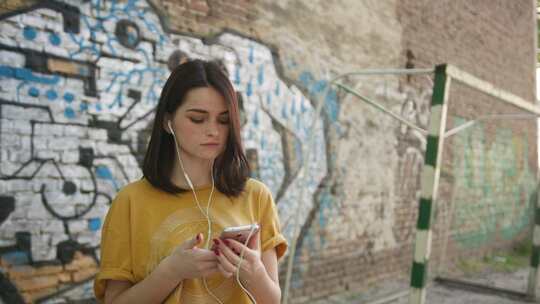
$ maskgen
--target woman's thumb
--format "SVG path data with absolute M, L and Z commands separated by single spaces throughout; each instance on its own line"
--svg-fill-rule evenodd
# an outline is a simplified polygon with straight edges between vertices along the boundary
M 204 237 L 202 233 L 198 233 L 195 237 L 184 242 L 184 249 L 192 249 L 194 248 L 201 243 L 202 243 Z

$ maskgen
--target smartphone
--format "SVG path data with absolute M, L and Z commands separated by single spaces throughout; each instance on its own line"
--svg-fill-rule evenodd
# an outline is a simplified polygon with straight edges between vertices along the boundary
M 240 226 L 228 227 L 223 230 L 220 236 L 220 239 L 234 239 L 242 243 L 245 243 L 246 239 L 248 238 L 249 234 L 254 235 L 258 230 L 259 232 L 259 225 L 255 223 L 255 224 Z

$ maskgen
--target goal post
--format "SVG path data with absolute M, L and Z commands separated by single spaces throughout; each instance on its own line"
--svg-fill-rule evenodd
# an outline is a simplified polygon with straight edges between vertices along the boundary
M 385 302 L 376 301 L 379 303 L 385 303 L 408 295 L 409 304 L 425 304 L 428 279 L 428 265 L 434 265 L 430 261 L 432 250 L 433 227 L 440 229 L 434 222 L 434 213 L 437 207 L 437 196 L 439 187 L 445 139 L 483 121 L 505 119 L 511 120 L 538 119 L 540 115 L 540 107 L 516 95 L 501 89 L 490 83 L 460 69 L 452 65 L 441 64 L 432 69 L 372 69 L 343 74 L 332 79 L 331 84 L 358 98 L 388 116 L 417 131 L 425 137 L 426 145 L 423 164 L 420 174 L 420 194 L 418 200 L 418 212 L 414 237 L 412 260 L 410 271 L 408 291 L 401 291 L 386 297 Z M 428 129 L 423 129 L 407 119 L 391 111 L 381 104 L 360 94 L 353 88 L 338 80 L 349 76 L 398 75 L 420 75 L 427 74 L 433 76 L 433 85 L 431 99 L 427 104 L 430 109 Z M 447 130 L 448 114 L 451 87 L 458 87 L 458 85 L 494 98 L 513 108 L 517 108 L 525 114 L 484 115 Z M 522 292 L 508 289 L 495 288 L 478 284 L 438 277 L 436 281 L 451 281 L 453 286 L 479 291 L 483 288 L 491 292 L 496 290 L 496 294 L 505 294 L 524 299 L 534 299 L 540 260 L 540 195 L 537 195 L 533 206 L 534 214 L 529 217 L 533 220 L 528 223 L 532 232 L 532 252 L 529 258 L 530 267 L 526 291 Z M 535 170 L 537 175 L 532 177 L 536 193 L 540 192 L 538 165 L 536 159 Z M 445 261 L 447 236 L 441 254 L 441 259 Z
M 435 68 L 435 77 L 431 103 L 431 112 L 427 138 L 427 143 L 425 155 L 425 159 L 421 174 L 420 197 L 413 258 L 411 271 L 410 294 L 410 303 L 424 303 L 426 295 L 426 288 L 428 269 L 428 264 L 431 253 L 432 232 L 431 227 L 434 205 L 436 200 L 439 181 L 443 146 L 444 142 L 444 135 L 446 124 L 448 93 L 451 79 L 447 74 L 447 65 L 440 65 Z
M 496 98 L 505 103 L 514 106 L 535 116 L 540 116 L 540 107 L 525 100 L 518 96 L 498 88 L 490 83 L 478 78 L 451 65 L 442 65 L 435 67 L 435 78 L 431 106 L 431 114 L 427 138 L 427 145 L 425 155 L 425 160 L 421 175 L 421 192 L 416 229 L 416 233 L 410 283 L 409 304 L 424 304 L 426 300 L 426 290 L 428 267 L 431 251 L 433 212 L 437 199 L 442 156 L 447 118 L 449 89 L 452 81 L 458 82 L 473 89 Z M 537 279 L 538 266 L 540 259 L 540 202 L 537 200 L 535 211 L 533 235 L 533 248 L 530 260 L 530 268 L 527 291 L 523 294 L 523 298 L 534 298 Z M 475 284 L 475 288 L 483 288 L 479 285 Z M 512 293 L 520 293 L 508 290 Z

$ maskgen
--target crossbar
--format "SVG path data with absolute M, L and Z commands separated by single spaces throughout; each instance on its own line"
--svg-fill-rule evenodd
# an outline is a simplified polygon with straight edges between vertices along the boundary
M 510 104 L 528 112 L 540 115 L 540 107 L 531 102 L 529 102 L 522 98 L 514 94 L 498 88 L 492 84 L 463 71 L 452 65 L 447 65 L 446 73 L 454 80 L 462 83 L 470 87 L 496 98 L 504 101 Z

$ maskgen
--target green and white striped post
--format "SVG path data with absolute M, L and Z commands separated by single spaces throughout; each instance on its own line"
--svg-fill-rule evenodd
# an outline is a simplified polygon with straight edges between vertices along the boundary
M 431 104 L 431 113 L 427 139 L 427 145 L 425 155 L 425 160 L 421 176 L 421 193 L 415 243 L 414 255 L 411 272 L 411 280 L 409 298 L 409 304 L 424 304 L 426 299 L 426 287 L 432 236 L 431 225 L 434 204 L 437 196 L 438 181 L 440 174 L 440 165 L 442 157 L 442 150 L 444 139 L 444 134 L 446 125 L 447 103 L 450 79 L 446 72 L 447 65 L 438 65 L 435 70 L 435 78 Z
M 536 289 L 538 274 L 538 267 L 540 263 L 540 181 L 537 185 L 537 198 L 534 215 L 534 224 L 532 246 L 532 251 L 530 263 L 530 269 L 528 282 L 527 293 L 527 297 L 530 299 L 536 299 Z M 538 177 L 536 181 L 540 180 Z M 537 173 L 538 176 L 540 173 Z

